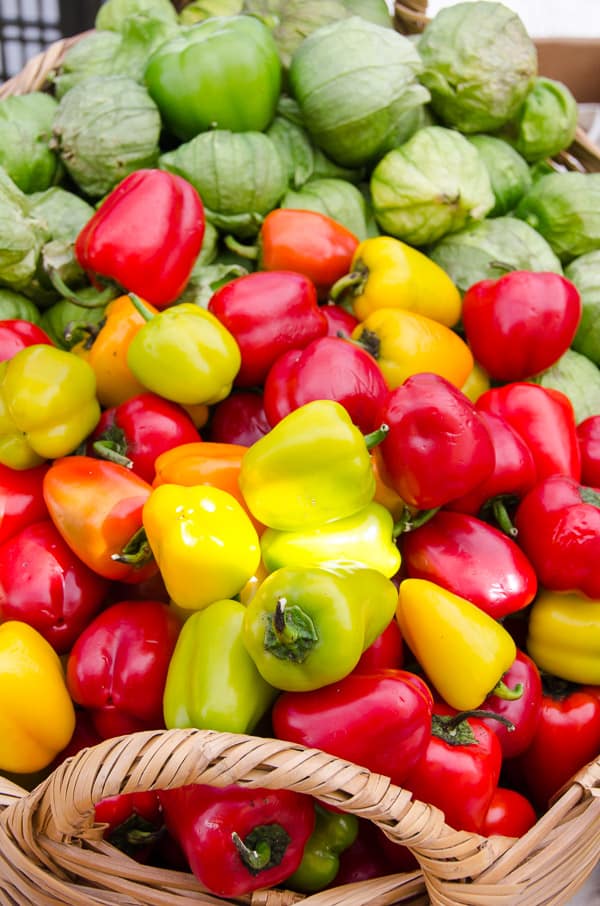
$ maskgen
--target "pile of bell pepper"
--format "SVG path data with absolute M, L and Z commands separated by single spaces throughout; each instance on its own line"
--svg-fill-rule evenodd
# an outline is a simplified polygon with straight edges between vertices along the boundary
M 90 320 L 86 300 L 69 293 L 69 304 L 79 310 L 78 343 L 59 345 L 44 329 L 16 318 L 0 324 L 0 771 L 38 778 L 85 745 L 145 729 L 191 727 L 276 737 L 323 750 L 379 773 L 444 811 L 448 825 L 484 835 L 526 833 L 572 775 L 600 753 L 600 413 L 577 425 L 569 398 L 528 380 L 569 348 L 582 313 L 576 286 L 555 273 L 514 272 L 459 292 L 445 272 L 425 255 L 388 235 L 359 240 L 329 217 L 309 211 L 275 210 L 264 219 L 258 270 L 231 279 L 213 292 L 206 309 L 179 299 L 201 247 L 205 228 L 202 200 L 190 183 L 166 172 L 145 169 L 128 177 L 108 196 L 78 237 L 74 250 L 108 304 Z M 280 884 L 302 892 L 414 867 L 414 856 L 363 819 L 327 808 L 315 798 L 295 792 L 195 785 L 173 790 L 141 791 L 98 803 L 95 815 L 108 840 L 139 861 L 192 870 L 209 890 L 226 897 Z

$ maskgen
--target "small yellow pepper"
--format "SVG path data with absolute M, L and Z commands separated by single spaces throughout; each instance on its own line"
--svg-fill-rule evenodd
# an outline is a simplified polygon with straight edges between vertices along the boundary
M 528 626 L 527 651 L 540 669 L 574 683 L 600 685 L 600 600 L 591 599 L 577 592 L 558 592 L 545 590 L 540 591 L 531 608 Z
M 462 300 L 458 289 L 445 271 L 422 252 L 393 237 L 387 236 L 377 236 L 365 240 L 358 245 L 353 257 L 350 273 L 336 283 L 330 294 L 337 302 L 351 307 L 354 314 L 359 320 L 363 320 L 374 311 L 380 308 L 397 308 L 409 310 L 424 315 L 449 327 L 456 325 L 460 319 Z
M 477 709 L 497 685 L 516 657 L 516 646 L 511 636 L 503 626 L 474 604 L 429 580 L 409 578 L 401 581 L 396 615 L 404 638 L 433 685 L 447 703 L 459 711 Z
M 61 750 L 69 743 L 75 727 L 74 707 L 65 683 L 63 667 L 58 655 L 38 631 L 23 622 L 13 620 L 0 624 L 0 770 L 18 773 L 30 773 L 47 767 Z
M 491 388 L 490 378 L 479 363 L 475 362 L 471 371 L 467 377 L 461 388 L 462 391 L 474 404 L 482 394 Z

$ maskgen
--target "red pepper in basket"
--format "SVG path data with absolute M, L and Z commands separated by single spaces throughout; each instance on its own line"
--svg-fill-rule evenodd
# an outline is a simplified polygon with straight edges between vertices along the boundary
M 51 339 L 41 328 L 29 321 L 18 319 L 0 320 L 0 363 L 13 357 L 16 353 L 29 346 L 39 344 L 54 345 Z
M 494 731 L 500 742 L 504 759 L 513 758 L 525 751 L 531 743 L 537 727 L 542 705 L 542 682 L 540 673 L 535 663 L 525 652 L 517 649 L 515 660 L 501 678 L 501 695 L 492 693 L 481 703 L 481 710 L 500 716 L 512 723 L 512 728 L 490 716 L 480 718 L 490 729 Z
M 164 834 L 164 820 L 158 792 L 154 791 L 142 791 L 112 796 L 102 800 L 95 806 L 95 822 L 107 825 L 103 833 L 104 839 L 123 852 L 140 862 L 148 862 L 152 858 L 157 844 Z
M 167 829 L 182 848 L 196 877 L 213 893 L 225 897 L 237 897 L 257 889 L 272 887 L 282 882 L 297 869 L 301 861 L 304 848 L 314 828 L 315 814 L 312 797 L 289 790 L 252 789 L 234 785 L 218 789 L 201 783 L 158 792 Z
M 552 591 L 579 591 L 591 598 L 600 598 L 600 491 L 584 487 L 570 477 L 554 475 L 538 483 L 522 500 L 515 515 L 518 542 L 533 565 L 541 585 Z
M 82 267 L 99 286 L 106 280 L 113 281 L 126 292 L 133 292 L 160 310 L 174 302 L 184 289 L 201 248 L 205 229 L 204 208 L 196 189 L 182 177 L 157 169 L 140 169 L 127 176 L 112 190 L 77 236 L 75 243 L 75 256 Z
M 530 801 L 522 794 L 509 788 L 497 787 L 485 817 L 481 832 L 482 836 L 500 835 L 512 837 L 519 837 L 524 835 L 537 821 L 536 811 Z

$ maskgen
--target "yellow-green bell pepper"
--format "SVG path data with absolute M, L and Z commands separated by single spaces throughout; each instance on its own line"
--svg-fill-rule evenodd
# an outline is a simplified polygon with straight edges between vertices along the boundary
M 19 470 L 31 468 L 49 459 L 55 459 L 72 453 L 93 430 L 100 418 L 100 406 L 96 397 L 95 375 L 88 363 L 69 352 L 44 344 L 37 344 L 22 349 L 9 360 L 0 364 L 0 463 Z
M 375 480 L 368 450 L 372 438 L 363 436 L 341 404 L 330 400 L 317 400 L 308 403 L 291 412 L 246 451 L 242 460 L 239 478 L 240 487 L 247 505 L 254 517 L 266 526 L 283 531 L 296 531 L 317 528 L 328 522 L 355 514 L 372 501 L 375 491 Z
M 326 566 L 328 562 L 345 562 L 356 567 L 366 567 L 377 570 L 390 579 L 398 570 L 401 562 L 400 552 L 394 540 L 394 522 L 391 513 L 381 504 L 372 502 L 355 514 L 326 524 L 315 529 L 292 532 L 285 532 L 269 528 L 262 535 L 260 540 L 262 556 L 265 565 L 270 572 L 285 566 Z
M 148 542 L 157 563 L 169 595 L 179 607 L 190 610 L 197 610 L 223 598 L 233 598 L 254 574 L 260 562 L 260 549 L 258 535 L 249 517 L 238 501 L 226 491 L 206 485 L 185 487 L 171 484 L 163 484 L 154 489 L 143 506 L 142 519 Z
M 541 670 L 572 682 L 590 685 L 600 685 L 600 600 L 589 598 L 577 592 L 558 592 L 542 589 L 531 606 L 528 624 L 528 633 L 526 645 L 528 653 Z
M 429 580 L 410 578 L 400 582 L 398 604 L 396 614 L 403 636 L 415 657 L 443 699 L 454 708 L 463 711 L 477 709 L 500 682 L 503 675 L 516 659 L 516 646 L 510 634 L 502 625 L 474 604 Z
M 242 631 L 246 607 L 238 601 L 224 599 L 213 603 L 201 611 L 193 613 L 183 625 L 170 661 L 163 699 L 164 718 L 167 729 L 192 727 L 234 733 L 250 733 L 272 703 L 277 691 L 263 679 L 243 644 Z
M 68 692 L 60 659 L 54 650 L 38 631 L 22 621 L 8 621 L 0 625 L 0 770 L 18 773 L 31 773 L 47 767 L 61 750 L 69 743 L 75 727 L 74 707 Z
M 363 652 L 383 631 L 393 618 L 398 596 L 394 583 L 375 570 L 340 568 L 335 569 L 312 567 L 284 567 L 270 574 L 262 583 L 246 609 L 243 632 L 244 643 L 264 679 L 277 689 L 289 691 L 308 691 L 334 682 L 349 674 L 357 664 Z
M 315 892 L 323 889 L 335 879 L 340 867 L 340 855 L 354 843 L 359 831 L 358 816 L 342 812 L 335 812 L 315 802 L 316 821 L 314 830 L 304 848 L 302 859 L 298 869 L 284 882 L 289 889 L 308 893 Z

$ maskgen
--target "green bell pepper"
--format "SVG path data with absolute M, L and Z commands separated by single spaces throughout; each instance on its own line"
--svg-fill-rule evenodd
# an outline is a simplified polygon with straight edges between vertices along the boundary
M 13 319 L 25 320 L 40 326 L 42 318 L 41 314 L 34 302 L 22 294 L 6 288 L 0 287 L 0 320 Z
M 231 17 L 213 17 L 189 27 L 182 26 L 177 35 L 163 43 L 150 57 L 145 72 L 145 84 L 160 112 L 167 129 L 182 141 L 188 141 L 200 133 L 215 128 L 237 132 L 265 130 L 273 119 L 281 87 L 281 65 L 276 44 L 269 28 L 258 19 L 250 16 L 240 15 Z
M 260 542 L 263 561 L 269 573 L 284 566 L 326 566 L 328 562 L 344 562 L 352 565 L 368 567 L 377 570 L 389 578 L 397 572 L 401 563 L 400 553 L 393 536 L 394 522 L 391 513 L 382 505 L 372 502 L 358 512 L 348 517 L 330 522 L 315 529 L 303 531 L 285 532 L 267 528 L 262 535 Z
M 247 505 L 254 517 L 270 528 L 292 532 L 318 528 L 331 521 L 351 516 L 371 502 L 375 492 L 375 480 L 368 448 L 382 438 L 388 429 L 385 425 L 374 435 L 363 436 L 341 404 L 330 400 L 314 400 L 292 411 L 248 449 L 242 460 L 239 478 L 240 487 Z
M 276 690 L 265 681 L 259 673 L 242 640 L 242 629 L 245 613 L 244 605 L 234 600 L 224 599 L 213 603 L 203 610 L 195 612 L 183 625 L 170 661 L 163 699 L 164 718 L 167 729 L 192 727 L 234 733 L 250 733 L 274 701 Z
M 41 326 L 56 345 L 64 349 L 70 350 L 80 342 L 85 341 L 91 344 L 105 321 L 105 306 L 94 308 L 85 308 L 65 298 L 58 301 L 43 311 L 41 318 Z M 100 291 L 92 287 L 86 287 L 78 291 L 78 296 L 91 303 L 96 299 L 100 299 Z
M 340 854 L 353 844 L 358 834 L 359 825 L 357 816 L 342 812 L 335 812 L 315 802 L 316 821 L 314 830 L 305 846 L 300 866 L 286 881 L 286 887 L 296 891 L 310 893 L 322 890 L 334 880 L 339 870 Z
M 364 651 L 390 623 L 397 605 L 398 593 L 394 583 L 375 570 L 365 568 L 351 569 L 340 566 L 336 568 L 298 567 L 284 567 L 272 573 L 262 582 L 246 609 L 243 630 L 244 644 L 264 679 L 277 689 L 288 691 L 309 691 L 340 680 L 354 669 Z

